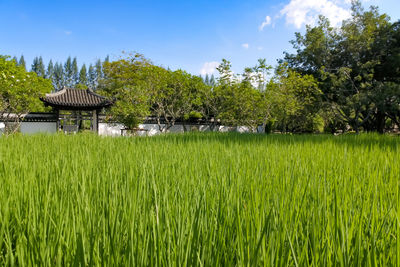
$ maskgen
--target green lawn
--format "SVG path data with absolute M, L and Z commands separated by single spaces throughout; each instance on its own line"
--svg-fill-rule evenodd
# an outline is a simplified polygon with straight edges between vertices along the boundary
M 400 181 L 400 139 L 396 137 L 373 135 L 347 136 L 314 136 L 215 134 L 198 133 L 140 138 L 105 138 L 88 134 L 72 136 L 56 135 L 0 137 L 0 265 L 43 265 L 47 266 L 86 265 L 138 266 L 149 265 L 183 265 L 228 266 L 236 265 L 291 266 L 333 266 L 400 265 L 399 187 Z

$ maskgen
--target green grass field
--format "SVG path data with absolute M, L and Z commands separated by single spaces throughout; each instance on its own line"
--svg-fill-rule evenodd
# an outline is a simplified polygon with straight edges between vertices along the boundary
M 43 266 L 90 265 L 126 266 L 161 265 L 182 266 L 186 265 L 211 266 L 257 265 L 268 266 L 335 266 L 400 265 L 399 187 L 400 181 L 400 139 L 396 137 L 372 135 L 348 136 L 307 136 L 216 134 L 199 134 L 172 135 L 144 138 L 104 138 L 92 135 L 66 136 L 62 135 L 14 136 L 0 138 L 0 265 Z

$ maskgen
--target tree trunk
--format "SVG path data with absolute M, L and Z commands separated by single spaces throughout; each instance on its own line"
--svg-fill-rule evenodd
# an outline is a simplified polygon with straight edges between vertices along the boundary
M 385 114 L 379 111 L 378 111 L 376 115 L 376 128 L 378 132 L 378 133 L 382 134 L 384 133 L 385 123 Z
M 187 132 L 187 127 L 185 123 L 185 121 L 183 121 L 182 124 L 184 132 Z
M 157 124 L 160 132 L 163 133 L 165 129 L 165 126 L 164 124 L 164 128 L 162 125 L 161 127 L 160 117 L 157 117 Z
M 167 124 L 165 128 L 164 127 L 166 133 L 167 132 L 168 132 L 170 128 L 174 126 L 175 124 L 175 120 L 168 122 L 167 123 Z
M 267 114 L 264 118 L 262 125 L 262 130 L 265 132 L 263 133 L 267 133 L 267 131 L 266 127 L 267 127 L 268 116 Z

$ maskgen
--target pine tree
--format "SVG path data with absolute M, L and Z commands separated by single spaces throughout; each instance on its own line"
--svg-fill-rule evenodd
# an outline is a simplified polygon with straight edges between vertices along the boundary
M 57 91 L 61 90 L 65 86 L 65 82 L 64 71 L 63 67 L 61 63 L 56 63 L 54 67 L 54 78 L 53 85 L 56 90 Z
M 110 61 L 109 55 L 107 55 L 104 61 L 104 63 L 109 63 Z
M 26 63 L 23 55 L 22 54 L 19 60 L 18 65 L 21 66 L 26 70 Z
M 86 66 L 84 63 L 80 71 L 79 76 L 79 84 L 88 86 L 88 78 Z
M 77 62 L 77 58 L 75 56 L 72 63 L 72 67 L 73 77 L 72 75 L 73 82 L 72 86 L 74 87 L 75 85 L 79 83 L 79 70 Z
M 18 67 L 19 65 L 19 64 L 18 60 L 16 56 L 14 56 L 13 59 L 15 62 Z
M 207 73 L 204 80 L 204 82 L 206 85 L 210 85 L 209 77 Z
M 91 63 L 88 70 L 88 80 L 89 88 L 90 86 L 93 90 L 95 88 L 96 82 L 96 71 L 94 67 L 93 67 Z
M 64 65 L 64 72 L 63 74 L 65 86 L 72 87 L 73 85 L 73 70 L 72 61 L 71 57 L 68 57 L 68 58 Z
M 42 57 L 35 57 L 33 61 L 32 67 L 32 71 L 36 73 L 39 77 L 45 77 L 46 71 L 45 73 L 45 68 Z
M 31 67 L 31 71 L 37 73 L 38 73 L 38 69 L 39 61 L 38 57 L 35 57 L 33 60 Z
M 214 86 L 215 84 L 215 78 L 213 74 L 212 73 L 210 80 L 209 79 L 209 84 L 210 86 Z
M 42 57 L 35 57 L 33 61 L 32 68 L 31 72 L 32 71 L 34 72 L 40 77 L 45 77 L 45 68 Z
M 102 67 L 102 64 L 100 60 L 98 60 L 95 65 L 96 75 L 96 87 L 98 82 L 103 76 Z
M 46 78 L 52 80 L 53 82 L 54 78 L 54 66 L 52 60 L 50 60 L 48 65 L 46 74 Z

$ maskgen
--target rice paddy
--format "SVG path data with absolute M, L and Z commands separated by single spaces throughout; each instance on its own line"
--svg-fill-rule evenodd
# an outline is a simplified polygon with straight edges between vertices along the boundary
M 263 135 L 198 133 L 140 138 L 107 138 L 86 134 L 72 136 L 56 135 L 12 136 L 0 138 L 0 265 L 17 266 L 41 265 L 46 266 L 166 266 L 377 266 L 400 265 L 400 217 L 399 204 L 400 168 L 400 139 L 396 137 L 373 135 L 345 136 L 315 136 Z

